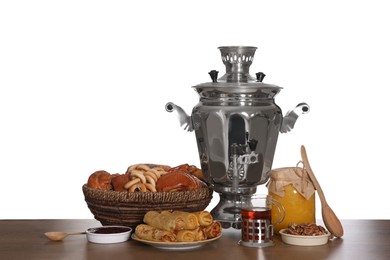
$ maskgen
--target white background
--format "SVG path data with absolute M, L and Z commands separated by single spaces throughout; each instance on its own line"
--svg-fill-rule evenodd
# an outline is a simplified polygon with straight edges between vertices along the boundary
M 385 0 L 353 1 L 246 1 L 175 1 L 171 0 L 159 1 L 21 1 L 16 0 L 0 2 L 0 148 L 1 200 L 0 219 L 39 218 L 93 218 L 84 200 L 81 188 L 92 172 L 103 169 L 113 173 L 123 173 L 130 164 L 145 162 L 167 164 L 173 166 L 184 163 L 199 165 L 195 135 L 182 130 L 173 114 L 167 113 L 163 107 L 169 101 L 175 102 L 189 112 L 198 101 L 198 96 L 190 87 L 210 81 L 208 70 L 217 69 L 223 76 L 224 70 L 217 47 L 224 45 L 248 45 L 258 47 L 250 74 L 263 70 L 267 75 L 263 82 L 279 85 L 284 88 L 276 98 L 276 102 L 285 113 L 300 102 L 307 102 L 311 108 L 310 113 L 299 118 L 292 132 L 280 135 L 273 167 L 294 166 L 300 159 L 300 144 L 306 145 L 310 161 L 330 205 L 341 219 L 390 219 L 390 209 L 386 200 L 389 196 L 389 165 L 387 149 L 390 145 L 388 132 L 390 48 L 388 7 Z M 321 218 L 318 198 L 317 217 Z

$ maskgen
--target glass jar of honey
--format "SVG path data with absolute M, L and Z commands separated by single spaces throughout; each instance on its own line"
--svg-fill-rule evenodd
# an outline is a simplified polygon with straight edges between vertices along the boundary
M 287 228 L 289 224 L 295 223 L 298 224 L 316 223 L 315 212 L 315 189 L 304 168 L 296 167 L 285 167 L 285 168 L 272 169 L 270 181 L 267 184 L 269 194 L 283 205 L 286 213 L 284 220 L 280 224 L 274 223 L 274 232 L 278 233 L 282 229 Z M 272 210 L 272 219 L 277 219 L 278 213 L 276 208 Z

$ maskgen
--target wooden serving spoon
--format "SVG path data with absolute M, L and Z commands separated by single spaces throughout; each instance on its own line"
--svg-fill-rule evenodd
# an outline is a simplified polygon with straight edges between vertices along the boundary
M 76 235 L 85 234 L 85 232 L 46 232 L 45 235 L 51 240 L 58 241 L 62 240 L 66 237 L 70 235 Z
M 313 184 L 315 189 L 317 190 L 319 198 L 320 198 L 322 209 L 322 217 L 325 225 L 330 232 L 330 233 L 339 238 L 343 236 L 344 231 L 339 219 L 333 211 L 329 206 L 326 200 L 323 192 L 320 185 L 315 176 L 310 166 L 305 147 L 302 144 L 301 149 L 301 154 L 302 160 L 309 176 Z

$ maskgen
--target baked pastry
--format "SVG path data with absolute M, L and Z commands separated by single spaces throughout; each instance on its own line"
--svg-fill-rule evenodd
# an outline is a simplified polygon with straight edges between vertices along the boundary
M 137 226 L 135 230 L 137 237 L 145 240 L 156 241 L 183 242 L 187 242 L 200 241 L 213 238 L 218 237 L 222 234 L 222 227 L 219 221 L 213 221 L 210 223 L 211 214 L 206 211 L 191 212 L 179 211 L 170 211 L 166 210 L 164 211 L 149 211 L 145 214 L 143 219 L 144 223 Z M 204 223 L 199 223 L 199 218 L 204 219 Z
M 193 175 L 181 170 L 173 170 L 175 171 L 170 171 L 164 175 L 161 176 L 156 183 L 156 190 L 159 192 L 166 192 L 179 191 L 199 189 L 199 188 L 206 187 L 205 183 Z
M 191 174 L 195 176 L 199 179 L 205 181 L 202 170 L 193 165 L 185 164 L 183 164 L 172 168 L 167 171 L 174 171 L 181 170 Z
M 136 226 L 135 232 L 136 236 L 141 239 L 146 240 L 152 241 L 167 242 L 176 242 L 176 235 L 172 232 L 156 228 L 146 224 L 140 224 Z
M 162 192 L 181 191 L 198 189 L 207 186 L 205 182 L 201 180 L 203 177 L 202 171 L 195 166 L 186 164 L 179 165 L 173 168 L 164 165 L 146 164 L 136 164 L 128 167 L 125 174 L 121 174 L 117 173 L 112 175 L 103 170 L 97 171 L 91 174 L 88 179 L 87 186 L 94 189 L 103 190 L 107 190 L 135 192 Z
M 211 224 L 211 225 L 204 227 L 202 227 L 204 233 L 207 239 L 209 239 L 217 237 L 221 235 L 222 233 L 222 227 L 220 222 L 218 221 L 216 221 Z
M 111 182 L 112 186 L 114 190 L 115 191 L 119 191 L 119 192 L 123 191 L 127 191 L 126 187 L 125 189 L 125 184 L 129 182 L 130 180 L 130 174 L 114 174 L 116 175 L 112 175 Z
M 208 226 L 212 224 L 213 222 L 213 217 L 210 212 L 206 211 L 197 211 L 199 212 L 195 212 L 195 213 L 198 218 L 198 219 L 200 226 Z
M 158 212 L 160 211 L 149 211 L 145 214 L 143 219 L 144 223 L 154 227 L 168 231 L 175 232 L 186 229 L 188 230 L 192 230 L 199 227 L 198 217 L 193 213 L 186 212 L 182 211 L 165 211 Z
M 103 170 L 101 170 L 93 173 L 89 176 L 87 184 L 88 187 L 99 190 L 110 190 L 112 189 L 111 180 L 112 177 L 111 174 Z
M 176 238 L 178 242 L 190 242 L 206 240 L 206 236 L 202 229 L 199 226 L 198 228 L 191 230 L 181 230 L 176 233 Z

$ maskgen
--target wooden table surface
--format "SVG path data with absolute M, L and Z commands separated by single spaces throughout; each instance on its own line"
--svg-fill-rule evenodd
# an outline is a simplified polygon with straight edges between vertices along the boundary
M 186 259 L 184 260 L 231 259 L 295 259 L 299 260 L 310 259 L 340 259 L 355 260 L 366 259 L 371 260 L 390 259 L 390 220 L 342 220 L 345 235 L 340 239 L 331 239 L 328 244 L 322 246 L 308 247 L 293 246 L 282 243 L 279 236 L 274 237 L 275 246 L 260 249 L 244 247 L 237 244 L 240 239 L 240 230 L 224 228 L 222 238 L 196 249 L 175 251 L 158 249 L 136 241 L 130 240 L 126 242 L 114 244 L 94 244 L 87 241 L 85 235 L 70 236 L 59 242 L 48 240 L 43 234 L 48 231 L 84 231 L 90 227 L 101 226 L 97 220 L 85 220 L 65 219 L 63 220 L 0 220 L 0 259 L 4 260 L 23 259 L 27 260 L 36 259 L 69 259 L 73 260 L 80 259 L 89 259 L 93 260 L 106 259 L 124 259 L 129 260 L 134 259 L 141 260 L 145 259 L 160 260 L 166 259 L 173 260 Z M 320 220 L 317 224 L 321 224 Z

